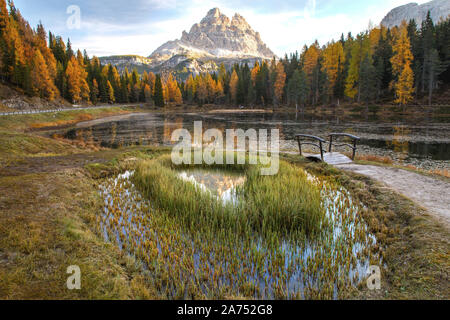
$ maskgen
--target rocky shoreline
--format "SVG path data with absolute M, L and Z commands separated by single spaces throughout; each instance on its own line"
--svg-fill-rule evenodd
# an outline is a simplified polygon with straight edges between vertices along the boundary
M 375 156 L 381 158 L 386 158 L 391 159 L 393 164 L 405 166 L 409 165 L 426 171 L 443 170 L 450 170 L 450 160 L 436 160 L 429 158 L 414 157 L 405 153 L 399 152 L 389 149 L 371 147 L 360 143 L 357 150 L 357 156 Z M 285 140 L 280 143 L 282 151 L 286 151 L 290 153 L 298 152 L 297 142 L 293 140 Z M 344 153 L 349 153 L 349 148 L 337 147 L 332 150 L 334 151 Z M 317 153 L 317 149 L 311 149 L 306 147 L 303 152 L 310 153 Z

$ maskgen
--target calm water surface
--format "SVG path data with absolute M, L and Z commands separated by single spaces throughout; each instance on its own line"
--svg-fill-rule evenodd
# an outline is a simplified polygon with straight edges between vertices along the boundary
M 407 116 L 401 117 L 382 118 L 375 114 L 368 117 L 331 115 L 326 116 L 308 115 L 297 113 L 255 113 L 238 112 L 234 113 L 207 113 L 203 114 L 195 113 L 148 113 L 119 116 L 80 123 L 74 128 L 64 133 L 67 138 L 76 139 L 81 137 L 85 139 L 92 139 L 103 146 L 112 147 L 135 144 L 172 146 L 171 137 L 174 130 L 182 128 L 188 129 L 192 134 L 194 121 L 203 121 L 203 131 L 214 127 L 224 131 L 228 129 L 269 129 L 276 128 L 280 130 L 281 150 L 298 151 L 294 136 L 299 133 L 317 135 L 328 140 L 328 134 L 332 132 L 343 132 L 355 134 L 362 138 L 359 152 L 391 155 L 405 159 L 423 159 L 445 161 L 450 160 L 450 129 L 449 116 L 438 117 L 432 114 L 426 114 L 416 117 Z

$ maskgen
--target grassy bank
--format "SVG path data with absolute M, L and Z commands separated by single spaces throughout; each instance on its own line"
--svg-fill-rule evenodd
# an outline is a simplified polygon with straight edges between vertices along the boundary
M 144 111 L 145 109 L 138 107 L 118 106 L 109 107 L 94 109 L 88 109 L 63 111 L 52 113 L 18 115 L 0 116 L 0 130 L 29 131 L 35 129 L 62 127 L 75 124 L 82 121 L 87 121 L 114 115 L 127 113 Z
M 83 169 L 75 169 L 62 172 L 23 175 L 18 177 L 0 177 L 0 299 L 145 299 L 158 297 L 145 279 L 149 276 L 142 272 L 140 263 L 119 251 L 112 245 L 104 242 L 93 230 L 93 221 L 101 208 L 95 183 Z M 67 275 L 66 270 L 69 265 L 78 265 L 81 269 L 81 290 L 68 290 L 66 286 Z
M 5 166 L 10 163 L 20 161 L 27 157 L 62 156 L 73 154 L 97 151 L 101 149 L 88 141 L 74 141 L 63 139 L 53 139 L 44 137 L 33 132 L 39 130 L 52 129 L 74 125 L 79 122 L 91 120 L 119 114 L 125 114 L 135 112 L 141 112 L 145 110 L 138 107 L 117 107 L 72 111 L 67 111 L 52 113 L 6 116 L 0 117 L 0 165 Z

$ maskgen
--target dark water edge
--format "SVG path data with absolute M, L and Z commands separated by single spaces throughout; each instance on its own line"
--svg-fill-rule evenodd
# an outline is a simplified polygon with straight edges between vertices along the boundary
M 450 143 L 444 143 L 422 142 L 407 142 L 407 152 L 408 156 L 421 159 L 442 160 L 450 160 Z M 386 140 L 366 139 L 362 139 L 361 143 L 370 147 L 382 149 L 388 149 L 396 151 L 396 147 L 395 142 Z

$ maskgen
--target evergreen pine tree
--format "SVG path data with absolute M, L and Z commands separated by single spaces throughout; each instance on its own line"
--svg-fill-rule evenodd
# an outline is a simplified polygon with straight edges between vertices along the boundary
M 361 101 L 365 103 L 366 107 L 366 112 L 368 112 L 368 108 L 369 102 L 375 98 L 376 93 L 374 89 L 376 81 L 375 75 L 376 77 L 375 67 L 374 67 L 368 54 L 367 53 L 362 62 L 360 73 L 361 100 Z
M 163 89 L 161 77 L 158 73 L 158 75 L 156 75 L 155 86 L 155 90 L 154 101 L 156 106 L 161 108 L 165 106 L 164 96 L 163 92 Z

